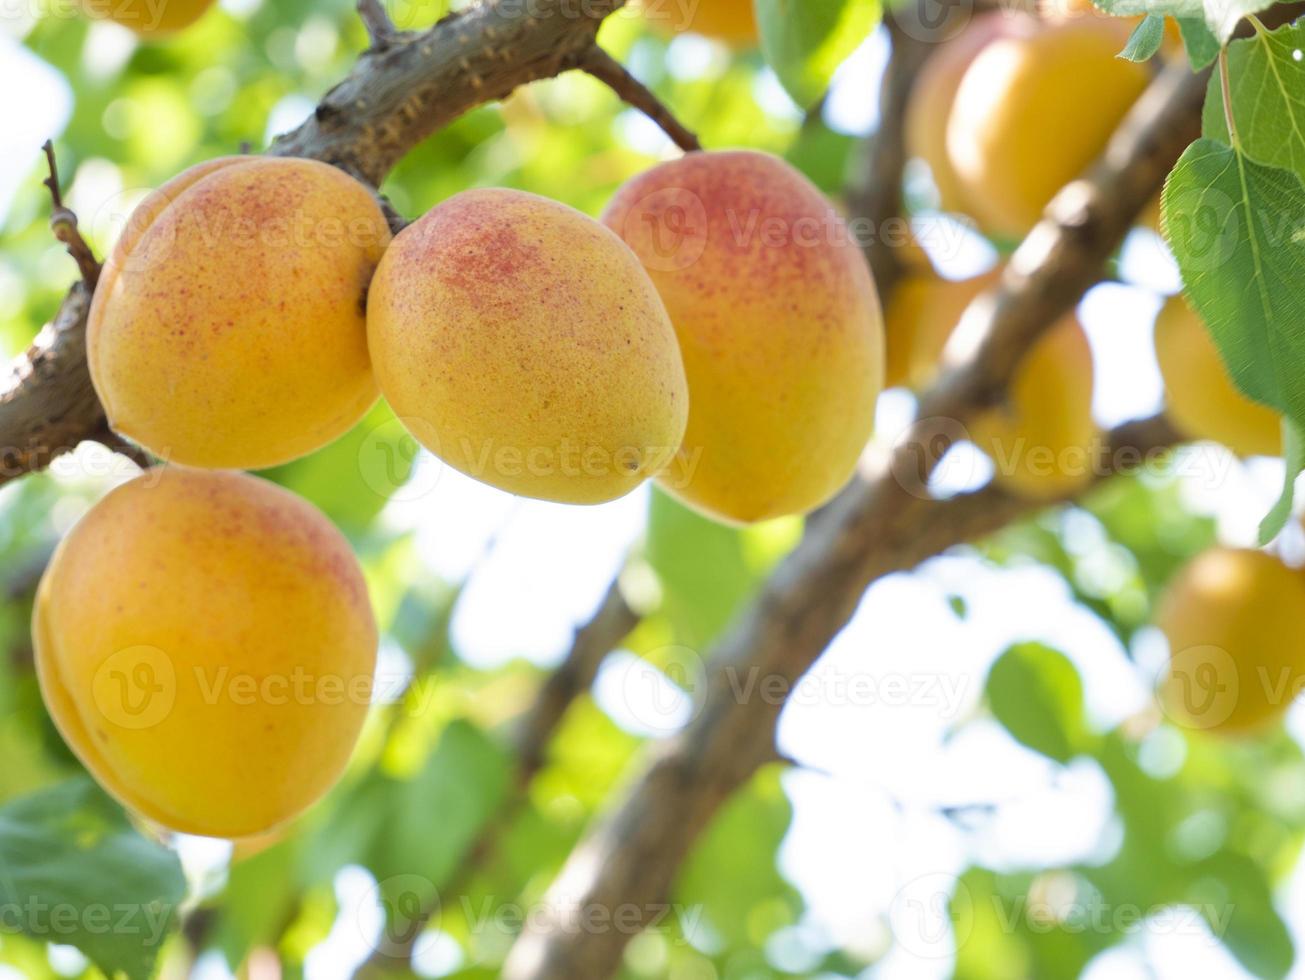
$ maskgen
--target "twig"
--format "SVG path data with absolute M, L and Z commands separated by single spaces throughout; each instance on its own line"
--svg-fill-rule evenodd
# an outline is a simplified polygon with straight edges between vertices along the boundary
M 51 229 L 56 238 L 63 243 L 76 262 L 87 287 L 93 290 L 98 280 L 101 267 L 90 248 L 80 233 L 76 214 L 64 205 L 61 194 L 55 150 L 51 140 L 47 140 L 42 147 L 47 159 L 49 175 L 43 182 L 50 192 L 53 204 L 50 222 Z
M 400 33 L 386 11 L 381 0 L 358 0 L 358 14 L 366 29 L 370 39 L 372 52 L 380 52 L 389 47 Z
M 642 112 L 656 123 L 679 148 L 686 152 L 702 151 L 702 147 L 696 135 L 681 123 L 653 92 L 631 74 L 627 69 L 595 43 L 582 58 L 578 68 L 607 85 L 626 103 Z

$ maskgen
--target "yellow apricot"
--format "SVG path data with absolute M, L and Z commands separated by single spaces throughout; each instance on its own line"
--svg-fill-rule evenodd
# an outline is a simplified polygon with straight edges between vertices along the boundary
M 605 226 L 563 204 L 515 190 L 489 189 L 463 192 L 436 207 L 397 236 L 377 271 L 368 302 L 368 335 L 377 378 L 393 409 L 419 442 L 460 471 L 511 493 L 569 503 L 596 504 L 623 496 L 665 465 L 681 443 L 689 399 L 680 354 L 664 306 L 636 258 Z
M 1157 317 L 1155 325 L 1155 348 L 1166 390 L 1166 412 L 1182 432 L 1196 439 L 1206 439 L 1222 443 L 1240 455 L 1278 455 L 1281 451 L 1281 420 L 1274 411 L 1249 399 L 1237 390 L 1228 376 L 1217 348 L 1203 322 L 1180 295 L 1167 300 Z
M 1099 435 L 1092 417 L 1093 367 L 1089 342 L 1079 321 L 1070 314 L 1041 337 L 1018 366 L 1002 407 L 986 411 L 971 427 L 971 439 L 991 457 L 995 467 L 994 481 L 1011 492 L 1034 501 L 1056 499 L 1084 487 L 1091 479 Z
M 1193 559 L 1170 584 L 1158 606 L 1154 621 L 1169 641 L 1171 666 L 1160 687 L 1161 704 L 1170 718 L 1183 726 L 1226 733 L 1254 732 L 1282 718 L 1305 679 L 1305 576 L 1270 555 L 1255 550 L 1212 548 Z
M 886 341 L 886 385 L 920 389 L 932 382 L 939 373 L 941 358 L 948 340 L 968 307 L 981 294 L 995 288 L 1001 278 L 1001 268 L 962 280 L 948 280 L 931 270 L 907 273 L 894 288 L 885 311 Z
M 38 677 L 45 702 L 66 742 L 101 785 L 132 811 L 175 831 L 232 839 L 265 834 L 299 814 L 334 784 L 346 765 L 368 709 L 378 635 L 361 570 L 344 537 L 311 505 L 278 486 L 242 473 L 166 467 L 149 471 L 109 493 L 90 510 L 59 545 L 37 591 L 32 627 Z
M 658 478 L 662 486 L 692 506 L 726 521 L 749 522 L 809 511 L 831 498 L 849 479 L 872 430 L 875 405 L 883 380 L 883 326 L 873 280 L 862 254 L 841 217 L 812 183 L 783 161 L 761 152 L 695 153 L 651 169 L 624 184 L 602 218 L 625 239 L 645 265 L 666 304 L 683 352 L 690 396 L 688 429 L 675 462 Z
M 1027 36 L 997 38 L 973 59 L 961 81 L 947 122 L 947 151 L 970 212 L 989 233 L 1012 238 L 1023 236 L 1038 220 L 1047 204 L 1062 187 L 1082 174 L 1100 155 L 1113 131 L 1149 82 L 1150 70 L 1144 65 L 1117 58 L 1131 31 L 1128 25 L 1112 17 L 1085 17 L 1058 23 L 1044 23 Z
M 107 19 L 126 27 L 143 37 L 158 37 L 174 33 L 194 23 L 212 6 L 214 0 L 81 0 L 81 5 L 86 14 L 93 19 Z
M 928 165 L 944 211 L 968 212 L 962 181 L 952 165 L 947 146 L 948 121 L 961 81 L 972 62 L 989 43 L 1000 37 L 1024 37 L 1037 29 L 1036 20 L 1027 14 L 993 11 L 976 16 L 961 33 L 941 45 L 926 61 L 913 86 L 904 123 L 904 136 L 908 152 Z
M 92 380 L 113 428 L 164 459 L 195 466 L 253 469 L 280 464 L 318 449 L 351 428 L 377 399 L 366 343 L 364 304 L 368 283 L 390 237 L 386 219 L 367 188 L 338 169 L 311 160 L 243 157 L 219 159 L 193 167 L 152 194 L 137 208 L 106 263 L 88 315 L 88 357 Z
M 693 32 L 738 46 L 752 45 L 757 42 L 758 32 L 752 0 L 642 0 L 641 9 L 644 18 L 659 32 L 665 34 L 684 32 Z

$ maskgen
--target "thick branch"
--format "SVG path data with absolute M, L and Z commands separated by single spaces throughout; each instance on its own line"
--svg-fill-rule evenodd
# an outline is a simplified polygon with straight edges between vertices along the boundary
M 782 705 L 738 697 L 739 690 L 765 690 L 778 681 L 790 690 L 852 616 L 865 589 L 883 575 L 910 568 L 951 546 L 989 533 L 1034 508 L 994 488 L 942 502 L 927 498 L 920 489 L 936 458 L 966 422 L 984 409 L 1003 388 L 1022 352 L 1078 301 L 1199 128 L 1205 78 L 1180 67 L 1164 75 L 1140 101 L 1113 140 L 1091 178 L 1065 188 L 1013 259 L 988 315 L 982 344 L 922 399 L 922 418 L 901 445 L 868 476 L 855 482 L 810 527 L 799 547 L 779 566 L 754 604 L 714 651 L 701 711 L 682 735 L 660 747 L 626 799 L 575 850 L 546 896 L 545 915 L 533 917 L 511 952 L 504 973 L 508 980 L 612 976 L 631 931 L 577 932 L 565 926 L 568 909 L 651 909 L 665 901 L 680 863 L 721 803 L 775 753 L 773 729 Z M 1135 459 L 1136 450 L 1168 443 L 1173 435 L 1161 421 L 1117 434 L 1121 440 L 1134 440 L 1133 455 L 1108 454 L 1101 464 L 1105 473 Z M 765 682 L 750 688 L 739 683 L 739 675 Z
M 580 68 L 612 89 L 624 102 L 641 111 L 656 123 L 679 148 L 686 152 L 701 151 L 702 147 L 696 135 L 684 126 L 658 98 L 622 65 L 599 47 L 594 45 L 581 60 Z
M 419 143 L 475 106 L 506 97 L 519 86 L 577 68 L 594 46 L 597 30 L 604 18 L 622 6 L 626 0 L 529 0 L 494 0 L 449 16 L 424 33 L 394 35 L 383 48 L 366 52 L 346 78 L 328 92 L 311 117 L 297 129 L 276 139 L 268 152 L 278 155 L 311 157 L 344 167 L 378 186 L 397 161 Z

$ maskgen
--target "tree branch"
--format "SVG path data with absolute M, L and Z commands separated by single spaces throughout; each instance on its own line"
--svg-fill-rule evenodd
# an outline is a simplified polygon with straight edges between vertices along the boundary
M 385 34 L 385 44 L 377 47 L 377 3 L 362 0 L 362 13 L 373 42 L 347 77 L 326 95 L 311 117 L 296 129 L 276 139 L 268 150 L 273 155 L 308 157 L 335 164 L 377 187 L 398 160 L 431 134 L 476 106 L 505 97 L 521 85 L 577 68 L 593 48 L 600 22 L 624 4 L 625 0 L 529 0 L 491 0 L 443 20 L 426 32 Z M 70 290 L 53 322 L 43 330 L 30 349 L 10 366 L 8 381 L 0 380 L 0 484 L 43 468 L 84 440 L 101 440 L 117 450 L 123 441 L 109 437 L 104 412 L 92 388 L 85 357 L 85 327 L 94 276 L 88 276 L 88 248 L 82 256 L 74 251 L 85 281 Z M 74 250 L 75 222 L 61 219 L 56 201 L 55 233 Z M 391 225 L 402 223 L 390 210 Z
M 396 28 L 384 7 L 382 0 L 358 0 L 357 8 L 359 17 L 367 31 L 371 42 L 371 50 L 378 53 L 387 48 L 400 33 Z
M 702 151 L 702 147 L 696 135 L 683 125 L 649 88 L 645 86 L 622 65 L 596 44 L 584 55 L 579 68 L 608 86 L 626 103 L 642 112 L 658 125 L 679 148 L 686 152 Z
M 763 764 L 775 757 L 773 729 L 782 705 L 739 698 L 737 690 L 772 689 L 777 681 L 791 689 L 851 617 L 867 587 L 885 574 L 908 569 L 954 545 L 983 536 L 1032 511 L 1035 506 L 992 488 L 944 501 L 930 499 L 922 489 L 933 466 L 965 422 L 984 410 L 1004 387 L 1022 353 L 1094 284 L 1105 262 L 1199 128 L 1206 77 L 1179 66 L 1161 76 L 1126 119 L 1090 178 L 1065 188 L 1013 258 L 996 297 L 988 297 L 982 344 L 922 397 L 920 419 L 896 449 L 855 482 L 809 527 L 800 545 L 776 570 L 754 603 L 712 654 L 702 708 L 685 732 L 654 750 L 647 768 L 620 806 L 599 823 L 574 851 L 546 895 L 544 913 L 532 917 L 510 953 L 503 975 L 509 980 L 613 976 L 631 930 L 576 931 L 566 927 L 567 910 L 581 908 L 651 910 L 666 899 L 682 860 L 721 804 Z M 1100 462 L 1102 475 L 1135 464 L 1141 452 L 1171 443 L 1174 434 L 1161 419 L 1115 432 L 1115 448 Z M 753 687 L 739 686 L 738 674 L 767 681 Z

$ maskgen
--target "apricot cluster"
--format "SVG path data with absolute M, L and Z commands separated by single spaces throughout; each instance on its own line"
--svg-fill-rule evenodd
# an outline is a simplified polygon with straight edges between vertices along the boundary
M 869 436 L 883 372 L 883 330 L 872 278 L 859 248 L 828 201 L 790 166 L 763 153 L 697 153 L 642 174 L 620 190 L 600 222 L 552 200 L 509 189 L 472 190 L 449 199 L 393 237 L 373 193 L 340 170 L 309 160 L 241 157 L 216 160 L 188 169 L 140 204 L 105 265 L 87 321 L 90 375 L 113 428 L 167 461 L 101 499 L 61 544 L 41 584 L 33 621 L 40 680 L 52 717 L 84 765 L 126 806 L 167 829 L 248 841 L 264 840 L 318 798 L 340 776 L 365 717 L 378 637 L 362 573 L 346 542 L 321 513 L 282 489 L 238 471 L 278 465 L 319 449 L 356 424 L 382 393 L 414 437 L 451 466 L 511 493 L 574 504 L 612 501 L 651 477 L 688 503 L 723 520 L 745 522 L 810 511 L 846 483 Z

